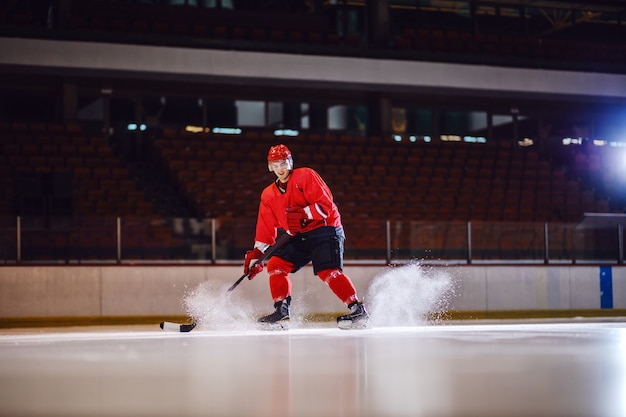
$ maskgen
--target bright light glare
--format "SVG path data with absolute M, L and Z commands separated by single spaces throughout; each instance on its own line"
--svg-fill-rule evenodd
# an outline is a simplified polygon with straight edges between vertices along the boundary
M 621 157 L 619 160 L 619 162 L 622 168 L 623 169 L 621 170 L 626 172 L 626 150 L 623 150 L 621 153 Z

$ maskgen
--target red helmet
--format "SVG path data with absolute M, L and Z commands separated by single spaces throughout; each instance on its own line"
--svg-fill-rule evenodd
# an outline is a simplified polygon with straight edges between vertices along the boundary
M 268 167 L 269 171 L 273 171 L 271 163 L 275 162 L 284 161 L 288 164 L 288 169 L 291 170 L 293 169 L 293 162 L 292 155 L 289 149 L 284 144 L 280 144 L 271 147 L 268 153 L 267 159 L 268 161 Z

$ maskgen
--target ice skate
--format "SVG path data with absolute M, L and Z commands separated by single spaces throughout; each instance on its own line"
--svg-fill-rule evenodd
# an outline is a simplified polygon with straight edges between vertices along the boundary
M 290 307 L 291 297 L 289 296 L 284 300 L 274 303 L 275 311 L 268 315 L 262 317 L 258 319 L 258 324 L 259 322 L 261 328 L 265 330 L 289 330 L 290 311 Z
M 340 329 L 348 330 L 351 329 L 363 329 L 367 327 L 369 315 L 363 303 L 359 301 L 355 301 L 348 306 L 350 310 L 350 314 L 343 315 L 337 318 L 337 324 Z

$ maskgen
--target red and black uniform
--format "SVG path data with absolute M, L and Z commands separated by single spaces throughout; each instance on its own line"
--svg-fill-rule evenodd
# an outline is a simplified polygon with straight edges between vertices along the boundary
M 291 282 L 288 275 L 312 261 L 314 271 L 346 305 L 357 301 L 356 291 L 351 281 L 343 272 L 343 246 L 345 238 L 341 221 L 341 217 L 330 190 L 327 185 L 315 170 L 308 168 L 299 168 L 292 171 L 286 184 L 277 180 L 262 191 L 256 227 L 255 247 L 263 251 L 269 246 L 274 244 L 277 234 L 277 229 L 282 228 L 295 236 L 270 259 L 267 266 L 270 279 L 270 288 L 272 297 L 275 303 L 285 299 L 291 294 Z M 298 232 L 291 231 L 287 213 L 295 211 L 303 214 Z
M 287 220 L 287 209 L 291 207 L 302 207 L 306 213 L 310 213 L 310 221 L 304 231 L 309 231 L 322 226 L 342 227 L 340 215 L 329 188 L 317 172 L 309 168 L 296 168 L 292 172 L 286 185 L 277 181 L 266 187 L 262 192 L 256 228 L 255 242 L 260 242 L 270 245 L 274 244 L 278 228 L 282 228 L 287 231 L 289 227 Z

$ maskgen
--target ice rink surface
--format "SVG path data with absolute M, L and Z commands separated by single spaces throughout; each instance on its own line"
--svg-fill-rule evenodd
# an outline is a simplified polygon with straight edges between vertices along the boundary
M 233 331 L 197 329 L 190 333 L 162 332 L 158 326 L 137 326 L 23 329 L 0 330 L 0 416 L 103 416 L 264 416 L 271 417 L 294 416 L 328 417 L 341 416 L 464 416 L 510 416 L 615 417 L 626 416 L 626 323 L 623 319 L 514 322 L 461 322 L 343 331 L 326 324 L 302 325 L 280 333 L 246 329 Z

